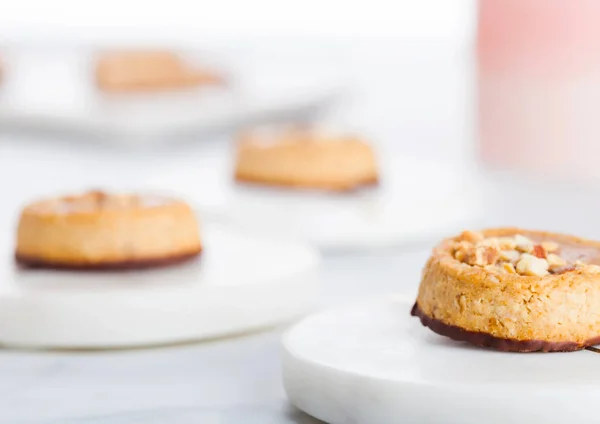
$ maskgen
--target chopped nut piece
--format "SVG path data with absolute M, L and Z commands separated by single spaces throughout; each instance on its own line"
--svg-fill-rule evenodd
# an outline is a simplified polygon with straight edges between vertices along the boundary
M 498 238 L 498 247 L 504 250 L 514 250 L 516 247 L 516 243 L 514 238 L 508 237 L 502 237 Z
M 511 274 L 517 274 L 516 270 L 513 264 L 508 262 L 504 262 L 502 265 L 502 268 L 506 273 Z
M 466 262 L 471 265 L 483 266 L 495 264 L 498 260 L 500 256 L 499 250 L 486 246 L 480 246 L 475 248 L 471 252 L 467 252 Z
M 514 238 L 516 245 L 516 249 L 522 252 L 530 253 L 533 252 L 534 246 L 534 242 L 529 239 L 519 234 L 514 237 Z
M 464 241 L 460 241 L 462 242 L 456 243 L 455 247 L 454 258 L 464 263 L 470 251 L 474 250 L 474 246 L 470 243 Z
M 543 276 L 551 273 L 556 274 L 576 269 L 600 273 L 600 264 L 590 267 L 582 262 L 576 260 L 574 264 L 569 263 L 557 254 L 560 248 L 558 243 L 551 241 L 536 243 L 529 238 L 521 234 L 510 236 L 485 238 L 482 233 L 470 231 L 464 231 L 454 244 L 453 254 L 454 258 L 468 265 L 481 267 L 491 272 L 501 272 L 505 273 L 535 276 Z
M 533 244 L 529 245 L 519 245 L 515 248 L 521 252 L 526 253 L 533 253 L 534 247 L 534 245 Z
M 495 265 L 498 261 L 500 257 L 500 252 L 498 249 L 491 247 L 485 247 L 484 250 L 484 257 L 487 263 L 491 265 Z
M 520 234 L 518 234 L 514 236 L 514 240 L 517 245 L 530 244 L 534 244 L 532 240 Z
M 554 253 L 549 253 L 551 254 L 548 254 L 546 259 L 550 267 L 550 268 L 561 267 L 565 265 L 566 265 L 566 261 L 562 258 Z
M 486 246 L 490 247 L 499 248 L 499 239 L 494 237 L 490 238 L 487 238 L 478 243 L 478 245 L 482 246 Z
M 473 243 L 477 243 L 483 241 L 484 237 L 482 233 L 466 230 L 467 231 L 463 231 L 460 237 L 461 240 Z
M 572 271 L 576 269 L 574 266 L 570 265 L 567 265 L 565 266 L 554 268 L 551 269 L 552 273 L 555 274 L 559 275 L 567 272 Z
M 477 255 L 477 249 L 473 246 L 469 249 L 461 250 L 457 252 L 455 256 L 462 257 L 461 261 L 470 265 L 475 265 L 479 263 L 483 263 L 483 260 L 481 254 Z
M 487 264 L 486 263 L 483 258 L 482 249 L 480 248 L 473 248 L 471 251 L 467 252 L 466 259 L 465 257 L 465 262 L 471 265 L 483 266 Z
M 533 255 L 539 258 L 541 258 L 545 259 L 547 255 L 546 251 L 545 250 L 542 246 L 538 244 L 533 246 Z
M 466 250 L 471 249 L 474 247 L 474 244 L 464 241 L 462 241 L 458 243 L 456 247 L 458 249 Z
M 479 248 L 480 249 L 475 249 L 472 255 L 471 255 L 467 258 L 467 262 L 471 265 L 484 266 L 488 263 L 484 260 L 483 250 Z
M 454 255 L 455 259 L 461 262 L 465 262 L 466 256 L 467 256 L 467 252 L 464 250 L 457 250 Z
M 559 248 L 559 244 L 551 241 L 545 241 L 541 243 L 541 245 L 547 253 L 548 252 L 554 252 L 558 250 Z
M 517 264 L 516 269 L 517 272 L 522 275 L 537 276 L 543 276 L 549 274 L 548 269 L 548 263 L 546 260 L 527 253 L 526 253 L 521 256 L 521 258 Z
M 505 261 L 512 262 L 517 262 L 521 255 L 521 253 L 515 250 L 504 250 L 500 252 L 500 259 Z

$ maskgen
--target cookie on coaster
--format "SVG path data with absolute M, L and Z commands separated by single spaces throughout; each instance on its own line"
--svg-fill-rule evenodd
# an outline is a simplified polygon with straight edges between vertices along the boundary
M 74 269 L 125 269 L 148 268 L 180 263 L 198 256 L 202 249 L 199 233 L 199 225 L 192 209 L 184 202 L 169 198 L 128 194 L 109 194 L 95 191 L 80 195 L 41 200 L 26 206 L 22 211 L 18 225 L 15 257 L 18 264 L 29 267 Z
M 269 133 L 254 132 L 242 134 L 238 147 L 235 170 L 236 181 L 266 185 L 305 189 L 316 189 L 336 191 L 348 191 L 367 185 L 377 184 L 380 179 L 374 150 L 368 143 L 354 136 L 334 135 L 326 134 L 310 129 L 293 128 Z
M 600 343 L 600 243 L 563 234 L 507 228 L 477 232 L 465 231 L 460 235 L 443 241 L 435 248 L 424 269 L 417 299 L 412 312 L 426 326 L 437 333 L 460 341 L 504 351 L 530 352 L 535 351 L 574 351 Z
M 99 57 L 96 66 L 96 81 L 99 88 L 105 91 L 114 92 L 157 91 L 205 85 L 219 84 L 223 82 L 221 76 L 207 69 L 196 68 L 184 62 L 180 56 L 173 52 L 155 50 L 157 51 L 125 51 L 105 53 Z

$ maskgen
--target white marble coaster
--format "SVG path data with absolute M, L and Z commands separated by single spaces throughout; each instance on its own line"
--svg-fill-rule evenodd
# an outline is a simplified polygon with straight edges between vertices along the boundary
M 587 350 L 569 353 L 535 353 L 531 354 L 505 353 L 477 348 L 441 337 L 424 328 L 417 319 L 409 315 L 412 300 L 392 301 L 385 300 L 316 314 L 307 318 L 288 331 L 283 338 L 283 369 L 284 385 L 291 402 L 303 411 L 330 424 L 387 424 L 408 423 L 486 424 L 547 422 L 551 423 L 598 422 L 598 413 L 595 406 L 600 395 L 600 355 Z
M 319 260 L 317 252 L 301 245 L 283 244 L 238 235 L 220 226 L 209 226 L 202 231 L 205 250 L 198 261 L 169 268 L 132 272 L 73 272 L 17 269 L 12 262 L 12 256 L 7 253 L 0 271 L 0 344 L 18 347 L 43 348 L 111 348 L 161 344 L 228 335 L 273 325 L 302 315 L 312 308 L 318 295 L 317 267 Z

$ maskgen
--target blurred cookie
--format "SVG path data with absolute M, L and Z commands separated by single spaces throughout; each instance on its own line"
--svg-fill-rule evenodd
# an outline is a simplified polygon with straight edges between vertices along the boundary
M 376 184 L 379 179 L 378 167 L 374 151 L 370 145 L 357 137 L 322 134 L 311 129 L 290 129 L 270 134 L 250 133 L 242 136 L 238 146 L 235 171 L 236 181 L 259 184 L 297 188 L 343 191 L 350 190 L 366 185 Z
M 207 69 L 202 69 L 193 67 L 183 61 L 180 56 L 173 52 L 156 50 L 158 51 L 126 51 L 106 53 L 99 58 L 96 65 L 96 81 L 99 88 L 105 91 L 116 92 L 145 91 L 158 91 L 205 85 L 218 84 L 222 82 L 221 76 Z
M 202 250 L 197 219 L 191 208 L 183 202 L 163 197 L 107 194 L 102 192 L 90 192 L 82 195 L 62 197 L 38 201 L 25 207 L 21 214 L 17 230 L 16 259 L 19 264 L 32 267 L 87 269 L 112 269 L 145 268 L 177 263 L 196 257 Z

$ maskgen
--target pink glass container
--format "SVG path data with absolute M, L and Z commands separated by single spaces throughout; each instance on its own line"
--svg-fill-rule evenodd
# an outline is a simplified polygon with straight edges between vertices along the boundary
M 507 168 L 595 177 L 600 177 L 600 0 L 479 0 L 477 44 L 479 135 L 480 158 L 486 163 Z

